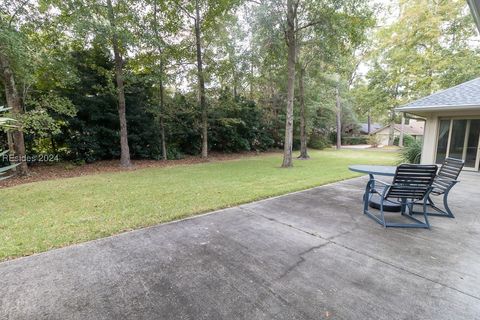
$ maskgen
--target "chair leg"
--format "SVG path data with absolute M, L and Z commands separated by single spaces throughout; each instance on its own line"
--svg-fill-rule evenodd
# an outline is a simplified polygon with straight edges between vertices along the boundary
M 384 228 L 386 228 L 386 223 L 384 214 L 384 210 L 383 206 L 384 208 L 383 202 L 384 202 L 382 198 L 382 201 L 380 203 L 380 209 L 381 217 L 383 224 Z
M 367 214 L 369 203 L 370 197 L 370 193 L 372 181 L 371 179 L 367 184 L 366 187 L 363 199 L 364 203 L 364 214 Z
M 426 200 L 419 205 L 423 205 L 423 212 L 421 211 L 417 212 L 413 212 L 413 202 L 407 201 L 404 202 L 405 209 L 402 215 L 407 218 L 413 221 L 415 223 L 385 223 L 385 227 L 409 228 L 423 228 L 430 229 L 430 225 L 428 220 L 427 211 L 428 204 Z M 425 215 L 423 221 L 418 219 L 413 216 L 413 213 L 421 214 Z
M 385 220 L 383 206 L 383 195 L 379 195 L 382 199 L 380 205 L 380 217 L 369 210 L 369 202 L 370 196 L 368 195 L 373 194 L 369 192 L 365 194 L 364 201 L 364 214 L 373 220 L 386 228 L 388 225 Z
M 449 190 L 444 194 L 443 201 L 444 207 L 446 211 L 448 217 L 453 218 L 455 218 L 454 214 L 452 212 L 449 207 L 448 202 L 448 195 L 450 190 Z
M 363 211 L 365 215 L 368 210 L 369 202 L 369 193 L 367 190 L 364 196 L 364 206 Z
M 405 215 L 406 213 L 406 211 L 408 207 L 408 203 L 407 203 L 406 199 L 402 199 L 401 202 L 401 215 Z
M 427 205 L 427 199 L 426 199 L 423 204 L 423 213 L 425 221 L 425 223 L 428 229 L 430 229 L 430 225 L 428 220 Z
M 425 222 L 415 218 L 409 211 L 406 215 L 406 210 L 412 211 L 412 205 L 409 201 L 404 202 L 404 211 L 403 215 L 413 221 L 415 223 L 390 223 L 386 221 L 385 216 L 384 205 L 383 203 L 385 199 L 382 194 L 378 195 L 381 197 L 380 206 L 380 215 L 372 213 L 368 208 L 368 198 L 370 193 L 366 193 L 364 199 L 365 202 L 364 207 L 364 214 L 375 221 L 381 225 L 385 228 L 393 227 L 400 228 L 430 228 L 427 215 L 426 217 L 427 205 L 426 200 L 424 203 L 424 212 Z M 422 213 L 421 211 L 417 213 Z
M 455 218 L 455 217 L 448 204 L 448 196 L 450 189 L 448 189 L 443 195 L 443 203 L 444 209 L 441 208 L 435 205 L 434 201 L 432 200 L 430 196 L 428 198 L 426 204 L 434 210 L 434 212 L 428 212 L 428 209 L 427 211 L 427 215 L 432 216 Z M 422 212 L 418 212 L 412 211 L 412 214 L 422 214 Z
M 444 210 L 436 206 L 433 202 L 429 196 L 429 206 L 435 210 L 437 212 L 427 212 L 428 215 L 433 216 L 447 217 L 451 218 L 455 218 L 455 217 L 448 204 L 448 196 L 450 191 L 453 186 L 453 184 L 451 187 L 447 189 L 443 195 L 443 202 Z
M 429 195 L 427 200 L 429 205 L 433 207 L 435 207 L 435 203 L 434 202 L 431 198 L 431 195 L 430 197 Z

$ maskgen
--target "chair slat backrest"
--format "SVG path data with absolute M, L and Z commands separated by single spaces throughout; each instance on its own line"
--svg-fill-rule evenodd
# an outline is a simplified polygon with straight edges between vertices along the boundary
M 433 183 L 434 191 L 437 193 L 441 193 L 445 192 L 452 183 L 452 182 L 456 181 L 464 166 L 464 161 L 460 159 L 450 158 L 446 158 L 439 171 Z
M 403 198 L 415 200 L 420 200 L 424 198 L 432 185 L 438 168 L 436 165 L 425 165 L 403 164 L 398 166 L 391 186 L 386 194 L 386 198 Z

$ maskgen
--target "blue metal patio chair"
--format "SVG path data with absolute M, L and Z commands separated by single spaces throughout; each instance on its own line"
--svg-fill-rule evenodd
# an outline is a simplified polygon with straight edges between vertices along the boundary
M 376 180 L 370 180 L 364 200 L 364 213 L 377 222 L 385 227 L 420 228 L 430 228 L 427 213 L 428 200 L 433 188 L 432 185 L 438 169 L 437 165 L 425 165 L 403 164 L 397 167 L 395 175 L 391 184 Z M 401 215 L 413 221 L 412 223 L 396 223 L 385 221 L 384 206 L 385 202 L 390 203 L 398 203 L 401 207 Z M 380 216 L 376 215 L 369 210 L 369 203 L 374 195 L 380 196 Z M 423 208 L 424 221 L 419 220 L 413 216 L 413 205 L 421 201 Z
M 446 158 L 439 171 L 432 185 L 433 188 L 431 193 L 428 198 L 428 202 L 429 206 L 437 212 L 428 212 L 427 214 L 430 216 L 438 216 L 454 218 L 454 216 L 451 210 L 448 205 L 448 197 L 449 193 L 454 186 L 459 182 L 457 179 L 462 170 L 464 166 L 464 161 L 459 159 L 451 158 Z M 431 196 L 443 196 L 443 202 L 444 210 L 435 205 L 434 201 L 432 200 Z

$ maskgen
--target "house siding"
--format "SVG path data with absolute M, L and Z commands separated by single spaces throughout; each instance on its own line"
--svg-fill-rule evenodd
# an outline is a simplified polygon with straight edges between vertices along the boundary
M 422 164 L 431 164 L 435 162 L 436 148 L 437 144 L 438 122 L 438 117 L 435 115 L 430 115 L 426 117 L 425 128 L 425 132 L 423 142 L 421 161 Z
M 480 119 L 480 107 L 478 110 L 460 111 L 453 111 L 437 112 L 434 114 L 421 114 L 426 119 L 425 128 L 425 133 L 423 143 L 421 162 L 423 164 L 430 164 L 435 163 L 436 159 L 436 152 L 438 141 L 438 134 L 440 119 L 446 118 L 451 119 L 451 118 L 458 119 Z

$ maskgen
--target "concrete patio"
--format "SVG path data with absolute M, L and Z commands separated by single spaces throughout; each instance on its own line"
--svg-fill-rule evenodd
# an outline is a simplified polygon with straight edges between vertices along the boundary
M 451 204 L 457 219 L 431 218 L 432 229 L 385 229 L 362 214 L 361 198 L 366 181 L 363 177 L 237 207 L 182 221 L 166 224 L 6 262 L 0 264 L 0 319 L 294 319 L 480 319 L 480 174 L 464 173 L 451 195 Z

